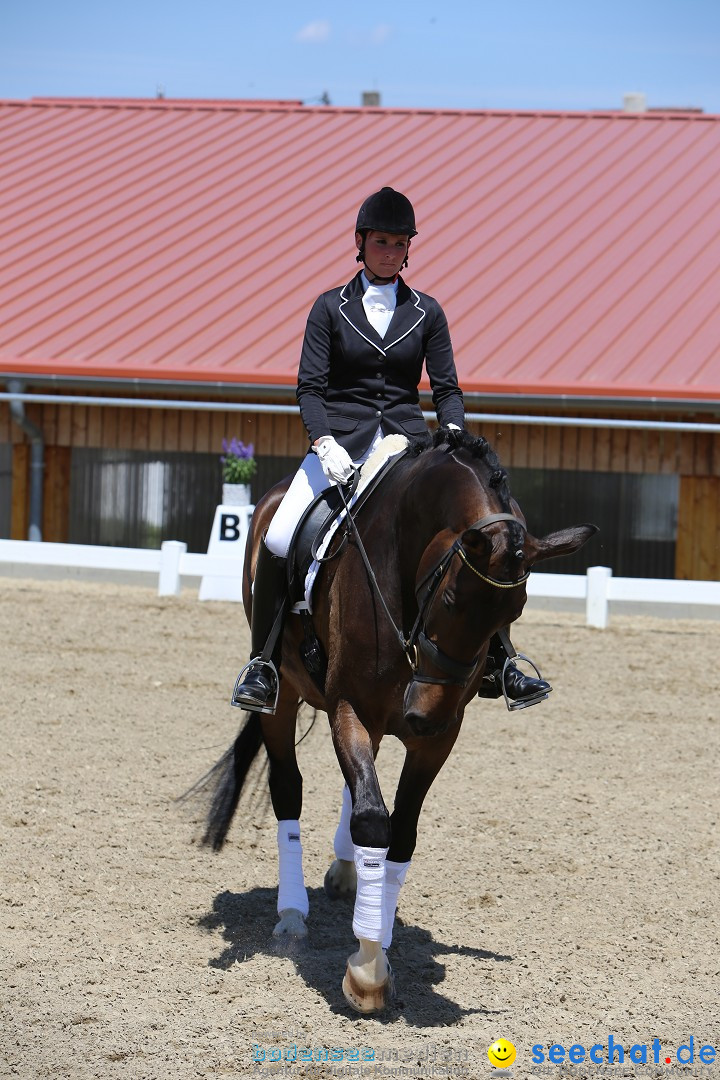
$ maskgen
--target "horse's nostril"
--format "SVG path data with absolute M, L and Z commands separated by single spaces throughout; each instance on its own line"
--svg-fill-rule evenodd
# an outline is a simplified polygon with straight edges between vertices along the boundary
M 447 729 L 448 723 L 439 723 L 430 719 L 426 715 L 412 711 L 405 712 L 405 719 L 412 733 L 419 737 L 428 737 L 442 733 Z
M 427 718 L 417 712 L 409 711 L 405 713 L 405 719 L 414 735 L 424 735 L 428 725 Z

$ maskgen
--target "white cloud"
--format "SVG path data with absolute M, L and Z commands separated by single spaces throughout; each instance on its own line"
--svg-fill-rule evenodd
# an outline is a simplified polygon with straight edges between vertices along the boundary
M 388 24 L 379 24 L 371 30 L 371 39 L 374 44 L 381 44 L 388 39 L 392 32 L 392 27 Z
M 372 26 L 365 26 L 361 27 L 356 25 L 345 28 L 343 32 L 343 41 L 351 47 L 381 46 L 394 36 L 395 31 L 393 26 L 388 23 L 379 23 Z
M 319 20 L 306 24 L 296 35 L 296 40 L 305 43 L 318 43 L 326 41 L 329 39 L 331 31 L 330 23 L 325 20 Z

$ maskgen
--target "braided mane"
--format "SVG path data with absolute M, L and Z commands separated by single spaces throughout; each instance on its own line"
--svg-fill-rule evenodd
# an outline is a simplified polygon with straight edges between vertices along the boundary
M 496 453 L 488 441 L 482 436 L 474 436 L 467 431 L 444 428 L 438 428 L 427 441 L 416 452 L 435 447 L 447 446 L 449 451 L 464 450 L 472 457 L 485 463 L 489 470 L 488 483 L 497 493 L 504 507 L 509 508 L 510 491 L 507 472 L 501 465 Z
M 511 497 L 507 471 L 501 466 L 498 456 L 488 441 L 482 436 L 474 436 L 465 430 L 456 430 L 441 427 L 425 436 L 412 440 L 408 447 L 408 453 L 413 456 L 417 456 L 430 449 L 446 447 L 448 453 L 463 452 L 484 465 L 487 470 L 487 476 L 484 481 L 478 476 L 478 482 L 486 484 L 495 491 L 503 511 L 507 513 L 514 512 Z M 516 553 L 522 551 L 523 544 L 522 525 L 518 522 L 509 525 L 512 544 L 509 555 L 508 572 L 511 576 L 514 571 L 513 561 L 517 562 Z

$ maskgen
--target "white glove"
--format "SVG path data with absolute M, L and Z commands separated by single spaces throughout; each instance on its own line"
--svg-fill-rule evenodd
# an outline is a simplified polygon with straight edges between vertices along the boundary
M 325 436 L 320 438 L 312 448 L 318 457 L 325 476 L 330 480 L 336 483 L 345 483 L 352 477 L 354 470 L 354 465 L 347 451 L 331 436 Z

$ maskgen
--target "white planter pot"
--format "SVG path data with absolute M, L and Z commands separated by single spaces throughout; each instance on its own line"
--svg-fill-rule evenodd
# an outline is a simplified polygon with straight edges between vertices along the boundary
M 222 488 L 222 501 L 223 505 L 229 505 L 242 506 L 249 505 L 251 500 L 251 490 L 249 484 L 235 484 L 223 483 Z

